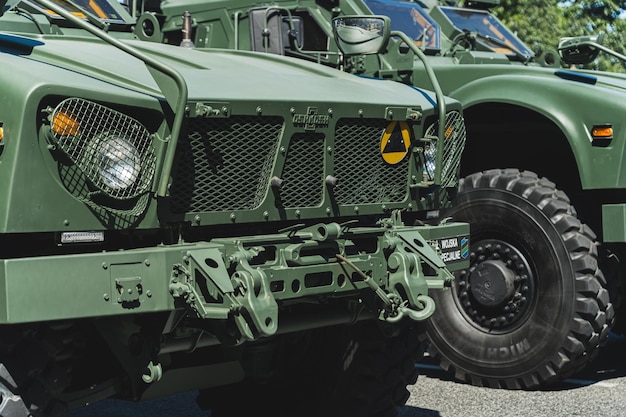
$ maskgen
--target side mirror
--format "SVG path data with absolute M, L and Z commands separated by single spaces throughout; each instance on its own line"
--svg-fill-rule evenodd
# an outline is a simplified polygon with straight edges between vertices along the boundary
M 336 42 L 340 50 L 346 55 L 375 54 L 382 52 L 388 43 L 390 36 L 390 18 L 386 16 L 345 16 L 333 18 L 333 34 Z
M 584 64 L 588 64 L 595 60 L 600 51 L 603 40 L 603 34 L 592 36 L 585 36 L 561 38 L 558 45 L 558 50 L 562 60 L 567 64 L 571 65 Z

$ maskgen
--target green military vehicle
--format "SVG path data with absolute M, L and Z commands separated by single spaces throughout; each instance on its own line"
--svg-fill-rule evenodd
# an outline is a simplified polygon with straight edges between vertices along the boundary
M 424 326 L 430 353 L 459 380 L 477 385 L 516 389 L 533 389 L 559 381 L 588 365 L 608 338 L 610 326 L 620 332 L 620 316 L 619 258 L 623 257 L 626 238 L 626 178 L 623 174 L 625 132 L 622 112 L 626 106 L 626 76 L 576 70 L 561 64 L 561 55 L 568 65 L 594 56 L 577 39 L 562 43 L 560 50 L 546 50 L 537 56 L 488 10 L 497 0 L 472 0 L 461 6 L 434 0 L 328 0 L 220 1 L 166 0 L 139 2 L 140 7 L 129 7 L 139 21 L 134 33 L 142 40 L 179 44 L 184 38 L 201 48 L 212 47 L 259 51 L 299 58 L 365 76 L 394 80 L 424 88 L 431 86 L 427 71 L 435 71 L 443 93 L 462 102 L 468 139 L 461 162 L 462 178 L 456 206 L 444 215 L 472 224 L 471 267 L 458 273 L 452 289 L 434 294 L 438 308 Z M 389 15 L 393 30 L 407 34 L 410 40 L 395 36 L 387 49 L 378 55 L 346 56 L 339 51 L 333 37 L 333 18 L 358 14 Z M 419 46 L 417 54 L 410 46 Z M 429 65 L 422 64 L 421 54 Z
M 63 417 L 71 410 L 110 397 L 138 401 L 184 391 L 198 391 L 198 404 L 216 416 L 268 415 L 277 416 L 390 416 L 406 401 L 417 374 L 414 364 L 420 343 L 412 327 L 431 316 L 435 308 L 431 295 L 452 284 L 454 270 L 468 268 L 468 223 L 438 220 L 439 210 L 449 207 L 457 188 L 460 159 L 466 135 L 460 103 L 435 92 L 420 90 L 392 81 L 371 80 L 313 63 L 294 64 L 287 58 L 253 52 L 183 48 L 133 39 L 134 19 L 116 1 L 96 0 L 1 0 L 0 5 L 0 168 L 2 204 L 0 210 L 0 415 L 7 417 Z M 358 44 L 358 54 L 376 52 L 389 41 L 389 19 L 368 16 L 342 20 L 339 32 Z

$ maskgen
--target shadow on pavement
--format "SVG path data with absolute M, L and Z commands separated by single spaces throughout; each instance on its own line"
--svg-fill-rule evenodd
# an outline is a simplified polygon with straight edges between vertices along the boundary
M 398 407 L 398 413 L 396 417 L 442 417 L 439 411 L 409 406 Z
M 610 332 L 607 344 L 600 349 L 597 356 L 585 369 L 558 383 L 542 389 L 542 391 L 554 391 L 574 389 L 583 386 L 591 385 L 605 380 L 622 377 L 626 377 L 626 355 L 623 354 L 626 350 L 626 337 L 623 335 L 617 335 Z M 435 360 L 429 357 L 425 357 L 424 360 L 416 365 L 422 375 L 446 381 L 454 381 L 452 375 L 440 368 Z M 422 414 L 425 416 L 436 416 L 439 414 Z
M 595 359 L 583 370 L 553 387 L 546 389 L 555 391 L 575 388 L 584 385 L 591 385 L 595 383 L 610 379 L 618 378 L 626 376 L 626 358 L 624 354 L 626 350 L 626 337 L 622 335 L 617 335 L 610 332 L 608 343 L 600 349 L 599 353 Z

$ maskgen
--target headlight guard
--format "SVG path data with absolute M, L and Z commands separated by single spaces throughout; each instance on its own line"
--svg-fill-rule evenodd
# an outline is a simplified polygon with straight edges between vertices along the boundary
M 425 181 L 434 181 L 436 170 L 436 160 L 438 152 L 442 152 L 441 182 L 441 186 L 446 187 L 450 187 L 455 186 L 458 182 L 458 172 L 461 160 L 461 156 L 465 146 L 466 138 L 466 130 L 464 121 L 460 112 L 456 111 L 451 111 L 446 114 L 445 135 L 443 149 L 438 142 L 436 134 L 438 130 L 438 122 L 431 124 L 425 133 L 425 137 L 429 139 L 424 148 L 424 156 L 423 175 Z
M 58 104 L 51 113 L 51 133 L 56 144 L 81 170 L 93 186 L 110 197 L 121 200 L 130 199 L 149 191 L 155 172 L 155 156 L 150 135 L 146 128 L 138 121 L 126 115 L 102 105 L 79 98 L 69 98 Z

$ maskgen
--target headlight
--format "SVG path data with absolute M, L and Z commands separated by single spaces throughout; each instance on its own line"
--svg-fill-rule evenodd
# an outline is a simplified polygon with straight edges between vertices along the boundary
M 128 188 L 135 184 L 139 178 L 141 169 L 139 152 L 130 142 L 122 138 L 115 136 L 110 136 L 99 142 L 95 150 L 97 160 L 94 165 L 98 167 L 98 174 L 103 184 L 113 190 L 123 190 Z
M 423 172 L 424 180 L 429 181 L 433 181 L 435 177 L 437 146 L 437 142 L 434 138 L 430 143 L 426 144 L 424 151 L 424 161 Z
M 79 98 L 69 98 L 60 103 L 51 113 L 51 134 L 56 144 L 80 169 L 95 188 L 115 199 L 130 199 L 149 191 L 155 172 L 155 157 L 149 132 L 139 121 L 105 106 Z

